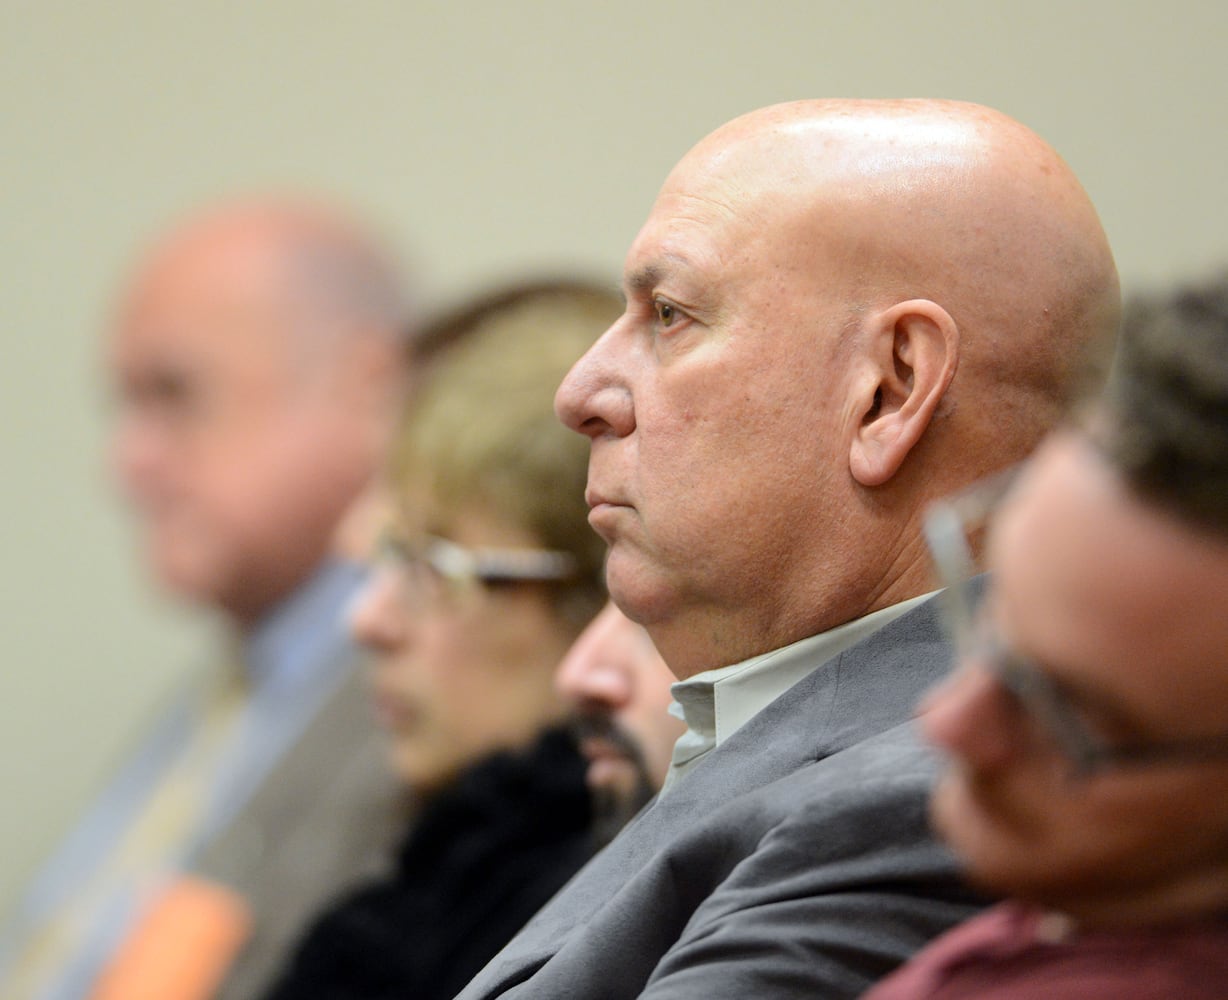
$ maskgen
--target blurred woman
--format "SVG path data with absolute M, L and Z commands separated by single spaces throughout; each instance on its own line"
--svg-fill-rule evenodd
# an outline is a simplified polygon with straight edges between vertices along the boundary
M 605 598 L 601 580 L 604 545 L 588 526 L 584 498 L 589 442 L 564 428 L 552 414 L 553 391 L 569 367 L 621 312 L 621 300 L 605 290 L 565 281 L 515 287 L 446 315 L 425 331 L 419 344 L 433 358 L 407 412 L 390 468 L 396 509 L 386 534 L 379 567 L 351 613 L 354 635 L 374 653 L 373 685 L 378 719 L 387 732 L 391 765 L 423 804 L 389 877 L 361 888 L 329 909 L 308 933 L 269 998 L 451 998 L 589 856 L 593 850 L 584 762 L 563 725 L 564 709 L 552 683 L 555 666 Z

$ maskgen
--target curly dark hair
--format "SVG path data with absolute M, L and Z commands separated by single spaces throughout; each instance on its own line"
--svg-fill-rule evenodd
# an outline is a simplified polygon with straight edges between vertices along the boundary
M 1168 295 L 1137 298 L 1127 304 L 1116 358 L 1105 397 L 1105 427 L 1097 436 L 1107 455 L 1139 493 L 1185 520 L 1228 536 L 1228 271 L 1207 282 L 1185 286 Z

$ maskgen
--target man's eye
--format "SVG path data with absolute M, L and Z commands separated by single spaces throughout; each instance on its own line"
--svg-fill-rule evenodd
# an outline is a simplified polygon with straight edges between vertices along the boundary
M 658 319 L 662 327 L 667 328 L 673 324 L 677 317 L 678 312 L 675 306 L 669 302 L 657 300 L 654 304 Z

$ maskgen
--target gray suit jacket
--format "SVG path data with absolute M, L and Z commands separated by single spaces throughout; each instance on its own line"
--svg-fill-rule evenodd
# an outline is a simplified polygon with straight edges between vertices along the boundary
M 253 1000 L 285 961 L 309 922 L 336 894 L 390 863 L 392 850 L 408 823 L 405 795 L 387 763 L 359 669 L 355 667 L 279 761 L 232 823 L 206 847 L 194 867 L 199 873 L 232 886 L 243 896 L 253 916 L 253 933 L 231 970 L 216 1000 Z
M 927 602 L 817 669 L 743 726 L 645 811 L 563 889 L 459 996 L 465 1000 L 498 996 L 523 1000 L 612 1000 L 631 997 L 682 998 L 855 997 L 935 935 L 973 913 L 983 903 L 962 886 L 951 856 L 930 837 L 925 804 L 935 769 L 935 758 L 920 745 L 909 719 L 919 694 L 947 671 L 952 653 L 940 634 L 936 602 Z

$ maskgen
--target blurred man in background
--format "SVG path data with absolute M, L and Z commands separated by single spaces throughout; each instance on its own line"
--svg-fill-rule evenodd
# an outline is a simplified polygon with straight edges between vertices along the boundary
M 226 206 L 193 219 L 158 242 L 141 262 L 122 300 L 106 356 L 118 403 L 113 443 L 117 475 L 135 511 L 150 572 L 165 589 L 189 602 L 218 610 L 232 628 L 232 649 L 180 693 L 31 889 L 8 947 L 16 996 L 82 996 L 93 982 L 119 996 L 125 975 L 154 976 L 139 956 L 152 955 L 186 998 L 228 976 L 227 996 L 247 996 L 320 901 L 370 864 L 393 827 L 399 794 L 381 765 L 342 612 L 364 576 L 361 566 L 336 554 L 336 534 L 349 510 L 374 484 L 404 385 L 408 316 L 399 277 L 378 241 L 332 210 L 312 205 L 268 202 Z M 177 954 L 194 970 L 174 972 Z

